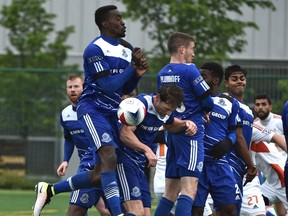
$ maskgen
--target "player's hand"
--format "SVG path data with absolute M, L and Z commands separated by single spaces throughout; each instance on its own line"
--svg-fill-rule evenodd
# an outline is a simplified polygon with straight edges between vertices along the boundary
M 231 140 L 229 138 L 225 138 L 225 139 L 220 141 L 214 145 L 213 145 L 211 149 L 210 154 L 213 158 L 218 159 L 222 158 L 223 156 L 231 150 L 233 144 Z
M 192 136 L 197 132 L 197 127 L 195 123 L 193 121 L 187 120 L 185 123 L 187 128 L 185 132 L 185 135 Z
M 145 155 L 148 161 L 147 166 L 148 167 L 155 167 L 157 162 L 157 157 L 151 149 L 149 147 L 149 150 L 145 152 Z
M 64 162 L 63 161 L 59 167 L 58 166 L 57 172 L 58 176 L 64 176 L 68 167 L 68 163 L 69 162 L 65 161 Z
M 144 75 L 144 73 L 146 73 L 148 66 L 148 62 L 146 58 L 140 48 L 136 47 L 133 52 L 132 54 L 132 58 L 131 62 L 132 66 L 136 71 L 136 75 L 140 77 Z
M 205 123 L 208 124 L 210 121 L 210 112 L 208 113 L 206 113 L 204 119 L 205 119 Z
M 253 167 L 248 167 L 246 170 L 246 178 L 245 182 L 243 186 L 245 186 L 247 183 L 252 181 L 257 174 L 257 170 L 255 166 L 251 166 Z

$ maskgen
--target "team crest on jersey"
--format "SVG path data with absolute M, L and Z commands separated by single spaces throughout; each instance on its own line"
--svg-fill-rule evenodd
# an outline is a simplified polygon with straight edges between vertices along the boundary
M 123 55 L 126 59 L 128 56 L 128 55 L 125 49 L 123 49 L 122 52 L 122 57 Z
M 135 197 L 137 197 L 141 196 L 141 194 L 140 190 L 136 185 L 132 190 L 131 195 Z
M 199 171 L 200 172 L 202 172 L 203 168 L 203 162 L 202 161 L 198 163 L 197 168 Z
M 220 99 L 218 102 L 218 104 L 220 104 L 222 106 L 226 106 L 225 101 L 224 99 Z
M 111 141 L 112 139 L 108 133 L 104 133 L 102 136 L 102 137 L 101 141 L 107 143 Z
M 86 193 L 82 194 L 82 196 L 80 197 L 80 201 L 83 203 L 88 203 L 89 201 L 89 195 Z

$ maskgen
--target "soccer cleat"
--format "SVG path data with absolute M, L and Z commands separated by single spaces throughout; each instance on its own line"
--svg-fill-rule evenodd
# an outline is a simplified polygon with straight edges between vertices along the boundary
M 47 193 L 47 189 L 49 185 L 48 183 L 44 182 L 40 182 L 36 185 L 35 186 L 36 198 L 33 208 L 32 206 L 33 212 L 33 216 L 40 216 L 42 210 L 45 206 L 46 204 L 50 203 L 51 197 L 49 197 Z

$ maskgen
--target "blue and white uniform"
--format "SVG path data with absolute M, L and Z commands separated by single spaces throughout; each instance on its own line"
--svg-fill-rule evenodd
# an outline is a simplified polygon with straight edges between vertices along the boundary
M 121 96 L 131 93 L 136 87 L 140 78 L 135 75 L 136 71 L 131 64 L 133 49 L 131 45 L 121 39 L 111 38 L 101 35 L 91 42 L 86 48 L 83 55 L 84 63 L 84 72 L 85 78 L 84 85 L 84 89 L 77 104 L 77 115 L 92 148 L 96 148 L 97 152 L 103 146 L 112 146 L 117 149 L 120 142 L 120 135 L 117 114 L 117 110 L 121 101 Z M 100 171 L 102 187 L 111 212 L 116 215 L 123 213 L 120 204 L 119 190 L 116 179 L 116 171 Z M 88 174 L 75 178 L 75 182 L 79 182 L 80 187 L 88 186 L 89 180 Z
M 73 153 L 74 147 L 78 148 L 77 149 L 80 162 L 78 169 L 78 173 L 85 171 L 93 170 L 95 164 L 100 161 L 98 155 L 95 154 L 95 149 L 91 149 L 87 139 L 81 126 L 77 118 L 76 107 L 70 105 L 61 111 L 60 122 L 64 130 L 64 157 L 63 161 L 69 161 Z M 90 208 L 98 203 L 99 198 L 103 196 L 103 192 L 101 187 L 92 187 L 92 188 L 76 190 L 71 193 L 70 201 L 70 205 L 76 205 L 85 208 Z
M 124 47 L 121 39 L 113 39 L 101 35 L 93 40 L 86 48 L 83 55 L 84 61 L 84 71 L 85 79 L 83 92 L 79 99 L 77 106 L 77 111 L 78 117 L 90 142 L 91 147 L 96 147 L 97 151 L 102 145 L 112 145 L 117 148 L 119 141 L 119 132 L 117 114 L 117 110 L 121 101 L 121 96 L 132 92 L 136 87 L 139 80 L 135 75 L 135 71 L 131 65 L 132 51 L 133 47 L 126 47 L 127 41 Z
M 207 98 L 211 99 L 210 94 L 210 89 L 206 82 L 204 81 L 197 68 L 194 64 L 178 64 L 170 63 L 162 68 L 157 77 L 157 84 L 159 89 L 161 85 L 168 84 L 175 84 L 182 88 L 184 95 L 184 101 L 181 107 L 174 112 L 175 117 L 184 120 L 191 120 L 196 124 L 198 129 L 196 134 L 192 136 L 188 136 L 183 132 L 172 134 L 168 132 L 167 141 L 168 148 L 167 153 L 167 157 L 166 178 L 179 178 L 183 176 L 188 176 L 199 177 L 202 171 L 204 156 L 203 140 L 204 132 L 204 119 L 205 111 L 208 112 L 212 109 L 213 105 L 212 99 L 205 104 Z
M 246 105 L 243 103 L 237 100 L 239 104 L 239 116 L 241 120 L 240 124 L 242 127 L 242 133 L 247 145 L 248 150 L 250 147 L 252 136 L 252 130 L 253 122 L 254 118 L 252 110 Z M 234 146 L 231 152 L 226 156 L 228 160 L 231 167 L 232 167 L 235 178 L 242 195 L 243 195 L 243 179 L 246 172 L 246 168 L 247 168 L 246 164 L 236 150 Z M 241 199 L 238 205 L 238 212 L 240 212 L 241 204 Z
M 282 117 L 283 127 L 286 143 L 287 147 L 288 145 L 288 102 L 287 100 L 283 108 L 282 113 Z M 286 188 L 286 197 L 288 200 L 288 185 L 287 187 L 288 183 L 288 158 L 287 158 L 284 170 L 284 176 Z M 287 148 L 288 150 L 288 147 Z
M 122 143 L 117 150 L 117 157 L 118 161 L 117 168 L 118 179 L 120 187 L 120 192 L 122 201 L 137 200 L 142 200 L 144 207 L 151 208 L 151 196 L 150 192 L 149 183 L 146 176 L 145 177 L 144 168 L 148 161 L 144 153 L 133 149 Z M 168 115 L 160 116 L 156 110 L 153 103 L 153 94 L 149 95 L 145 94 L 141 94 L 136 97 L 143 102 L 146 108 L 146 115 L 143 121 L 139 124 L 134 132 L 135 136 L 139 139 L 139 141 L 145 144 L 155 151 L 157 146 L 155 145 L 154 140 L 158 132 L 160 127 L 164 124 L 172 124 L 174 120 L 173 114 L 169 116 Z
M 235 143 L 236 139 L 236 135 L 235 130 L 237 125 L 240 120 L 238 115 L 239 109 L 239 103 L 234 99 L 224 94 L 220 94 L 213 97 L 214 107 L 210 114 L 210 122 L 205 125 L 205 132 L 204 143 L 205 155 L 203 171 L 199 181 L 197 193 L 193 206 L 204 207 L 209 192 L 210 193 L 216 206 L 235 204 L 242 198 L 238 188 L 231 168 L 227 160 L 225 155 L 218 160 L 211 157 L 210 154 L 211 148 L 220 141 L 227 138 L 231 139 L 232 143 Z

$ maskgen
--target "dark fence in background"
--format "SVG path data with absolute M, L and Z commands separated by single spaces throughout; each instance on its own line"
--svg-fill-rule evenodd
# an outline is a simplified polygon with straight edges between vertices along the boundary
M 31 177 L 56 177 L 55 171 L 59 164 L 62 154 L 61 150 L 62 140 L 62 132 L 59 123 L 59 118 L 60 112 L 68 103 L 65 92 L 65 83 L 68 73 L 80 73 L 76 72 L 43 70 L 22 70 L 0 69 L 0 155 L 0 175 L 6 175 L 10 173 L 22 176 Z M 285 102 L 288 98 L 288 66 L 267 66 L 263 67 L 249 66 L 242 66 L 248 70 L 247 84 L 245 96 L 245 102 L 252 105 L 255 94 L 266 93 L 270 96 L 273 102 L 274 112 L 280 113 Z M 138 93 L 149 93 L 156 92 L 156 76 L 151 74 L 146 74 L 141 80 L 138 86 Z M 11 88 L 11 95 L 4 89 Z M 5 105 L 9 100 L 10 106 Z M 29 124 L 24 123 L 26 118 Z M 221 90 L 225 91 L 224 85 Z

